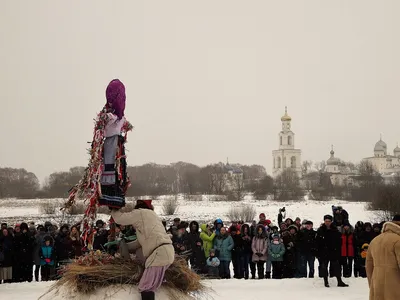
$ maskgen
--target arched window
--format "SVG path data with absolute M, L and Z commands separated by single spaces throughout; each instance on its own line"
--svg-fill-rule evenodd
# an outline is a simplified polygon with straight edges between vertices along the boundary
M 280 145 L 282 145 L 282 136 L 280 136 Z
M 276 166 L 276 162 L 274 158 L 273 160 L 273 167 L 275 170 Z
M 286 157 L 284 157 L 283 160 L 283 168 L 286 168 Z
M 280 168 L 281 168 L 281 159 L 279 156 L 277 159 L 277 167 Z
M 296 168 L 296 158 L 297 157 L 293 156 L 291 158 L 291 168 Z
M 292 145 L 292 137 L 290 136 L 288 136 L 288 145 Z

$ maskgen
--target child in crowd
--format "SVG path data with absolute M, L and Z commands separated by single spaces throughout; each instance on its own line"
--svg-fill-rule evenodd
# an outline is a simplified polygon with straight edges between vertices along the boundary
M 272 263 L 272 278 L 275 279 L 282 279 L 283 275 L 283 257 L 285 253 L 285 247 L 283 243 L 280 238 L 279 234 L 274 234 L 272 237 L 272 242 L 269 247 L 268 249 L 269 259 Z
M 219 269 L 220 263 L 219 259 L 215 256 L 215 249 L 211 249 L 210 251 L 210 255 L 207 259 L 208 275 L 212 278 L 219 278 Z
M 40 250 L 41 266 L 41 275 L 42 281 L 49 281 L 51 278 L 53 274 L 54 264 L 54 249 L 52 245 L 51 246 L 52 240 L 53 239 L 49 236 L 44 237 L 44 244 L 41 248 Z

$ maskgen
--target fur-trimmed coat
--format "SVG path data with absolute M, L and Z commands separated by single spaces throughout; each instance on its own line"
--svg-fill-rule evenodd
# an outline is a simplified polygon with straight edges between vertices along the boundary
M 399 287 L 400 279 L 400 222 L 388 222 L 383 225 L 382 233 L 370 243 L 366 260 L 366 268 L 370 291 L 369 300 L 396 300 L 400 299 L 400 291 Z

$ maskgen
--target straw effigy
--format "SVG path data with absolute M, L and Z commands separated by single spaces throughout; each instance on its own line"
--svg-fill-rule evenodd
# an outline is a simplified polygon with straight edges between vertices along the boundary
M 44 296 L 52 292 L 57 292 L 62 288 L 75 293 L 88 295 L 99 289 L 114 286 L 126 287 L 126 285 L 138 285 L 144 270 L 143 262 L 131 259 L 125 260 L 121 258 L 115 257 L 103 252 L 92 252 L 67 265 L 59 271 L 61 278 L 52 285 L 49 290 Z M 187 266 L 187 261 L 183 258 L 177 257 L 174 262 L 167 270 L 165 274 L 165 280 L 161 288 L 166 289 L 171 299 L 176 300 L 181 300 L 184 295 L 188 299 L 194 299 L 194 295 L 198 297 L 207 293 L 207 289 L 203 284 L 199 275 L 194 272 Z

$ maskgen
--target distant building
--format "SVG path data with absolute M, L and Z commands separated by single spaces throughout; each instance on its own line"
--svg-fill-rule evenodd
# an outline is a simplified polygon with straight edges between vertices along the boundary
M 273 158 L 273 176 L 275 177 L 279 175 L 284 170 L 289 168 L 292 169 L 301 177 L 301 149 L 295 149 L 295 135 L 293 131 L 291 131 L 291 118 L 287 112 L 287 107 L 285 107 L 285 115 L 281 117 L 282 126 L 282 130 L 279 134 L 279 149 L 272 152 Z
M 400 149 L 398 145 L 393 149 L 393 155 L 388 154 L 387 149 L 387 144 L 383 141 L 381 136 L 379 141 L 375 144 L 374 151 L 374 156 L 365 158 L 362 160 L 368 162 L 372 165 L 376 172 L 380 173 L 384 178 L 387 178 L 396 175 L 400 172 Z
M 332 146 L 330 153 L 330 157 L 326 162 L 325 173 L 326 173 L 330 174 L 330 177 L 332 185 L 337 186 L 350 186 L 354 184 L 353 179 L 356 174 L 348 167 L 343 164 L 342 163 L 340 159 L 335 157 L 335 153 Z
M 223 189 L 219 192 L 225 192 L 239 189 L 243 188 L 243 170 L 239 167 L 235 165 L 229 164 L 228 160 L 227 163 L 219 163 L 218 167 L 215 172 L 211 174 L 215 182 L 220 185 Z

